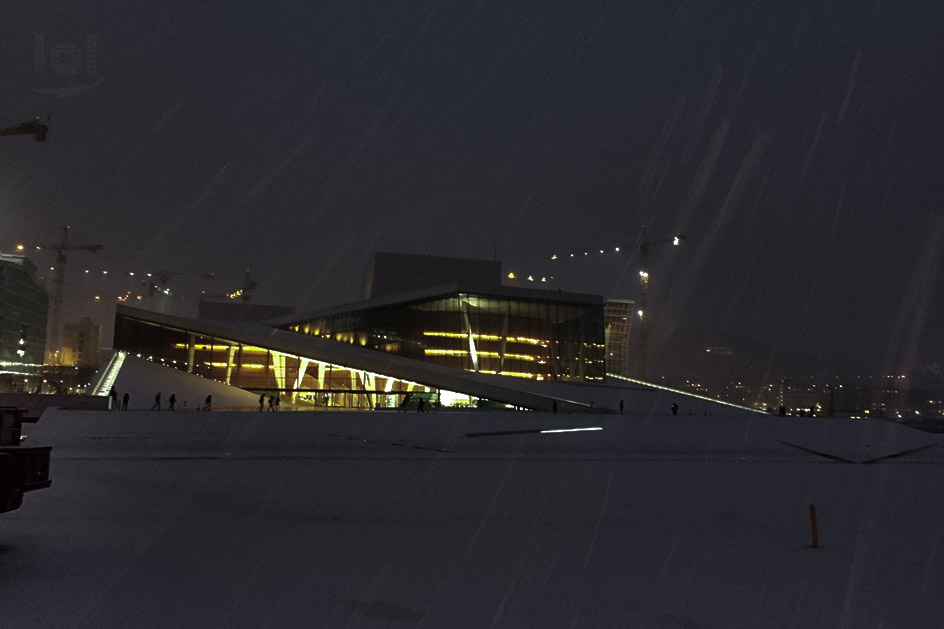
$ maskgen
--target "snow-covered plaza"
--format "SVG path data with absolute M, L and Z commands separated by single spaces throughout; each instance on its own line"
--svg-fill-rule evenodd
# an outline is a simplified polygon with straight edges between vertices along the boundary
M 26 445 L 53 445 L 52 487 L 28 494 L 20 510 L 0 516 L 0 624 L 5 627 L 318 627 L 350 626 L 499 627 L 939 627 L 943 616 L 944 455 L 937 436 L 882 422 L 768 417 L 589 415 L 524 412 L 280 412 L 98 412 L 49 410 L 35 425 L 25 425 Z M 810 504 L 816 507 L 819 548 L 811 548 Z M 593 431 L 542 433 L 537 430 L 599 427 Z

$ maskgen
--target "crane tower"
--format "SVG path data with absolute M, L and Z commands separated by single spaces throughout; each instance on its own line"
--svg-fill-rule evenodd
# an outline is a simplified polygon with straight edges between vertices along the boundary
M 57 255 L 55 273 L 53 298 L 50 316 L 49 335 L 49 342 L 47 346 L 47 362 L 58 365 L 61 352 L 59 347 L 60 339 L 60 329 L 64 282 L 65 282 L 66 251 L 75 250 L 81 250 L 88 251 L 93 253 L 103 249 L 103 245 L 99 244 L 89 245 L 69 245 L 70 226 L 64 226 L 61 241 L 53 244 L 43 244 L 35 245 L 36 249 L 55 250 Z

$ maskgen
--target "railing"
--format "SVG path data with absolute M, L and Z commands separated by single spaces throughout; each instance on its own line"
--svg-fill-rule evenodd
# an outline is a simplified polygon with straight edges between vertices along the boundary
M 91 394 L 97 396 L 107 396 L 113 387 L 126 356 L 125 352 L 115 351 L 108 363 L 100 375 L 95 385 L 92 390 Z

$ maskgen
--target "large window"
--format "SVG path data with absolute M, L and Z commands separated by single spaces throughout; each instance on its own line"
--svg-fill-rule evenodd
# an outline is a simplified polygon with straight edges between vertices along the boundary
M 286 326 L 290 330 L 359 345 L 457 369 L 543 380 L 562 380 L 579 381 L 602 380 L 605 373 L 605 342 L 602 304 L 585 304 L 560 301 L 519 299 L 461 292 L 439 298 L 372 308 L 311 319 Z

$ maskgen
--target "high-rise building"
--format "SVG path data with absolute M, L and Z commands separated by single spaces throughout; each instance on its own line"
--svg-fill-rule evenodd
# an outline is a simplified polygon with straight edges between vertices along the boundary
M 63 328 L 62 343 L 62 356 L 61 361 L 63 365 L 72 365 L 82 367 L 91 367 L 97 369 L 100 365 L 100 356 L 102 325 L 93 323 L 89 317 L 84 317 L 80 322 L 65 323 Z
M 31 392 L 41 385 L 49 300 L 46 291 L 37 279 L 35 265 L 24 256 L 0 253 L 0 391 L 11 392 Z

